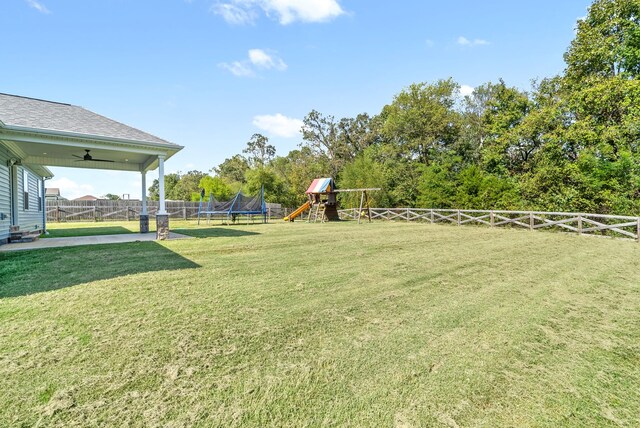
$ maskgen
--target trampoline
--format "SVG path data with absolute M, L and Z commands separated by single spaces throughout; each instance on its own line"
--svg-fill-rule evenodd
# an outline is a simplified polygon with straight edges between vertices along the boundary
M 230 201 L 219 201 L 215 199 L 212 193 L 209 195 L 209 199 L 205 207 L 204 195 L 204 190 L 202 190 L 198 212 L 198 225 L 202 216 L 206 216 L 207 222 L 214 216 L 220 217 L 224 220 L 235 222 L 239 216 L 247 216 L 248 219 L 256 215 L 261 215 L 264 223 L 266 223 L 267 210 L 264 198 L 264 187 L 262 187 L 258 195 L 254 196 L 250 196 L 244 195 L 240 190 Z

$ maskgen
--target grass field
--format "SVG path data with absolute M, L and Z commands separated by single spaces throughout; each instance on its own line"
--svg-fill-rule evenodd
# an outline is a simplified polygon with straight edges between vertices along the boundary
M 0 426 L 351 426 L 355 427 L 468 426 L 640 426 L 640 245 L 634 242 L 538 232 L 396 223 L 282 224 L 197 228 L 192 223 L 173 225 L 198 239 L 80 247 L 0 254 Z
M 77 236 L 107 235 L 118 234 L 139 233 L 139 221 L 127 221 L 125 222 L 80 222 L 58 223 L 52 222 L 47 224 L 48 235 L 42 235 L 43 238 L 53 238 Z M 151 231 L 155 231 L 155 222 L 150 220 L 149 225 Z

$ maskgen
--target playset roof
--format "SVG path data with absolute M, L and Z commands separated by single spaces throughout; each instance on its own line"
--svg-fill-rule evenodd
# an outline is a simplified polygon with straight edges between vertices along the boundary
M 335 190 L 335 184 L 332 178 L 320 178 L 312 180 L 313 181 L 307 190 L 305 194 L 309 194 L 330 193 Z

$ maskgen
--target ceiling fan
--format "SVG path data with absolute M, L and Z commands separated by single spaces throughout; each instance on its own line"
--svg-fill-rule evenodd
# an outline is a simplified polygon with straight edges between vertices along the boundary
M 80 161 L 84 161 L 105 162 L 114 162 L 113 160 L 99 159 L 94 158 L 90 155 L 90 151 L 89 149 L 85 149 L 86 154 L 84 156 L 80 156 L 73 154 L 71 155 L 77 158 L 76 162 Z

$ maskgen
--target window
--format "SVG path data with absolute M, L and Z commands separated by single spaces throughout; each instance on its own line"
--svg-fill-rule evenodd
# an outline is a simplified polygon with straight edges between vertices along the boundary
M 29 207 L 29 174 L 27 170 L 23 168 L 23 209 L 28 211 Z
M 38 211 L 43 211 L 43 206 L 44 208 L 43 201 L 43 193 L 42 195 L 43 184 L 44 184 L 42 180 L 38 180 L 37 195 L 38 193 Z

